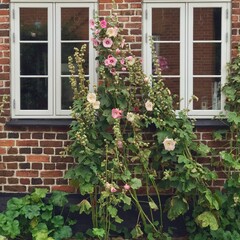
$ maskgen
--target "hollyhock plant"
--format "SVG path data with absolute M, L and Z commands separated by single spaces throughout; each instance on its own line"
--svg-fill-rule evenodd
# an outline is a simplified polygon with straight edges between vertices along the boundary
M 161 74 L 161 64 L 156 53 L 152 52 L 154 67 L 156 71 L 155 77 L 147 76 L 144 72 L 141 58 L 133 55 L 129 44 L 125 44 L 125 40 L 121 35 L 121 30 L 118 15 L 112 15 L 103 19 L 96 18 L 89 23 L 93 34 L 92 43 L 98 54 L 96 58 L 98 65 L 96 69 L 100 84 L 94 87 L 90 81 L 92 72 L 85 74 L 86 65 L 84 57 L 87 48 L 84 44 L 81 49 L 75 49 L 74 58 L 69 57 L 70 81 L 74 93 L 72 112 L 73 121 L 69 133 L 71 142 L 66 151 L 74 158 L 75 162 L 67 174 L 67 178 L 73 182 L 82 196 L 88 195 L 91 203 L 92 222 L 93 228 L 88 231 L 93 239 L 107 240 L 111 239 L 110 233 L 117 234 L 114 230 L 124 221 L 118 213 L 119 209 L 125 210 L 133 208 L 137 211 L 136 226 L 127 233 L 122 231 L 125 239 L 153 239 L 170 240 L 169 235 L 163 231 L 164 227 L 163 208 L 167 213 L 168 219 L 173 220 L 187 212 L 192 201 L 191 194 L 205 202 L 205 186 L 214 178 L 211 172 L 205 170 L 192 155 L 193 152 L 201 156 L 201 150 L 195 141 L 196 138 L 192 131 L 192 122 L 188 120 L 187 111 L 180 111 L 178 117 L 174 111 L 172 94 L 164 84 Z M 137 195 L 145 189 L 148 203 L 143 207 Z M 160 194 L 165 191 L 174 193 L 166 203 L 162 202 Z M 171 175 L 165 177 L 164 173 L 171 170 Z M 154 219 L 156 214 L 158 220 Z

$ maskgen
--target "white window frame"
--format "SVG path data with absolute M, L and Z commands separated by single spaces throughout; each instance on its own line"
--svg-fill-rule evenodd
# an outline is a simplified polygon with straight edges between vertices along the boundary
M 81 2 L 73 0 L 68 1 L 66 0 L 51 1 L 47 0 L 40 0 L 42 2 L 25 0 L 15 0 L 10 3 L 11 13 L 11 100 L 11 117 L 14 118 L 37 119 L 43 118 L 52 119 L 50 118 L 59 119 L 71 118 L 70 114 L 71 110 L 62 110 L 61 107 L 61 36 L 61 8 L 89 8 L 89 19 L 94 17 L 96 6 L 96 1 L 91 0 Z M 48 110 L 21 110 L 20 107 L 20 42 L 20 18 L 19 13 L 20 8 L 48 8 L 48 42 L 48 67 Z M 93 86 L 97 84 L 97 75 L 95 69 L 95 61 L 96 53 L 90 41 L 91 37 L 91 32 L 89 29 L 89 36 L 88 40 L 80 41 L 78 42 L 87 42 L 89 46 L 89 70 L 90 75 L 88 76 L 90 81 L 90 92 L 93 88 Z
M 214 7 L 218 7 L 222 8 L 222 21 L 221 52 L 221 75 L 216 75 L 221 77 L 221 85 L 224 85 L 227 75 L 226 65 L 230 60 L 230 52 L 231 16 L 230 12 L 231 6 L 231 2 L 228 0 L 209 0 L 211 1 L 203 0 L 178 0 L 177 2 L 174 0 L 144 0 L 143 7 L 143 12 L 145 15 L 143 22 L 143 40 L 144 42 L 143 47 L 144 71 L 149 75 L 153 74 L 151 64 L 146 64 L 151 62 L 152 56 L 150 45 L 149 37 L 152 36 L 152 19 L 151 14 L 153 8 L 180 8 L 180 40 L 178 41 L 180 45 L 180 77 L 180 88 L 180 99 L 184 99 L 180 101 L 180 110 L 187 108 L 189 109 L 189 117 L 204 119 L 204 118 L 208 119 L 218 115 L 224 111 L 224 105 L 225 99 L 222 93 L 221 96 L 221 110 L 193 110 L 193 103 L 188 104 L 193 94 L 193 20 L 193 8 Z M 177 77 L 172 75 L 166 77 Z M 186 59 L 186 61 L 182 61 L 182 59 Z M 206 77 L 209 75 L 204 75 L 202 76 Z M 218 40 L 213 42 L 219 42 Z

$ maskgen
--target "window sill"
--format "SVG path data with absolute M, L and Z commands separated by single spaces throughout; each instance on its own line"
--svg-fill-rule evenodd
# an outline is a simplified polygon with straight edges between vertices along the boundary
M 72 119 L 11 119 L 10 121 L 5 124 L 8 126 L 57 126 L 68 127 L 71 123 Z M 198 127 L 228 127 L 229 125 L 226 120 L 212 119 L 197 119 L 195 123 L 195 126 Z

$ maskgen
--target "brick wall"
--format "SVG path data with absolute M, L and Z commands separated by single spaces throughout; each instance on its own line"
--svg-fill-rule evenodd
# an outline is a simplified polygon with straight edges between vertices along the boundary
M 74 190 L 63 177 L 66 171 L 73 163 L 72 157 L 62 158 L 60 153 L 69 142 L 67 134 L 68 127 L 46 126 L 48 127 L 32 126 L 10 127 L 5 124 L 10 118 L 10 107 L 9 101 L 5 106 L 3 115 L 0 118 L 0 192 L 30 192 L 32 188 L 44 186 L 50 190 L 59 189 L 74 193 Z M 116 0 L 117 6 L 116 11 L 119 21 L 123 26 L 124 30 L 124 34 L 132 49 L 133 53 L 140 57 L 141 49 L 142 34 L 141 29 L 142 23 L 142 16 L 141 1 L 133 0 Z M 7 94 L 10 98 L 10 57 L 9 34 L 9 0 L 0 0 L 0 95 L 0 100 L 2 99 L 2 95 Z M 240 0 L 232 0 L 233 9 L 232 14 L 232 49 L 233 56 L 236 52 L 234 48 L 240 40 Z M 205 127 L 203 128 L 199 127 L 196 129 L 199 139 L 210 146 L 216 146 L 220 149 L 225 147 L 226 141 L 216 142 L 212 139 L 212 132 L 217 128 Z M 99 7 L 101 16 L 108 16 L 111 10 L 112 6 L 111 0 L 100 0 Z M 219 180 L 212 183 L 212 187 L 220 187 L 224 180 L 221 170 L 218 170 Z M 200 160 L 206 164 L 211 164 L 205 159 Z

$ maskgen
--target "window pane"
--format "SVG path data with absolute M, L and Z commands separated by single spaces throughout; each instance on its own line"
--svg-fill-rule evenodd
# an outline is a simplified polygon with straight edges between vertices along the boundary
M 62 43 L 62 57 L 61 61 L 62 73 L 63 75 L 66 74 L 68 75 L 69 74 L 68 65 L 68 57 L 74 55 L 74 48 L 76 47 L 80 49 L 83 44 L 77 43 Z M 89 50 L 88 45 L 87 43 L 87 48 L 85 57 L 85 61 L 84 68 L 85 74 L 87 74 L 88 76 L 89 70 L 89 56 L 88 54 Z
M 21 78 L 21 91 L 20 100 L 21 110 L 47 110 L 48 108 L 48 79 L 46 78 Z
M 173 105 L 175 110 L 179 110 L 180 94 L 180 79 L 178 78 L 164 78 L 164 82 L 166 87 L 168 87 L 171 92 L 174 102 L 173 100 Z
M 217 75 L 221 74 L 221 44 L 219 43 L 195 43 L 194 46 L 194 58 L 193 65 L 194 63 L 193 69 L 194 75 Z
M 158 57 L 160 66 L 162 70 L 162 75 L 179 75 L 180 73 L 180 44 L 178 43 L 154 43 L 155 47 L 156 53 Z M 153 71 L 154 73 L 154 68 Z
M 196 95 L 199 99 L 198 101 L 194 101 L 193 103 L 193 107 L 196 111 L 196 109 L 209 110 L 220 110 L 221 108 L 221 79 L 219 78 L 194 78 L 194 85 L 193 87 L 194 91 L 194 95 Z
M 152 36 L 156 39 L 154 40 L 167 41 L 176 41 L 180 40 L 180 9 L 178 8 L 156 8 L 152 9 Z
M 47 75 L 48 73 L 48 50 L 47 43 L 21 43 L 20 48 L 20 57 L 21 75 Z
M 20 11 L 20 39 L 23 40 L 46 40 L 48 39 L 47 32 L 47 9 L 45 8 L 21 8 Z
M 61 24 L 62 27 L 61 32 L 61 36 L 62 40 L 88 40 L 89 38 L 89 9 L 87 8 L 65 8 L 61 10 L 61 19 L 62 23 Z
M 194 11 L 194 40 L 221 40 L 221 8 L 195 8 Z

